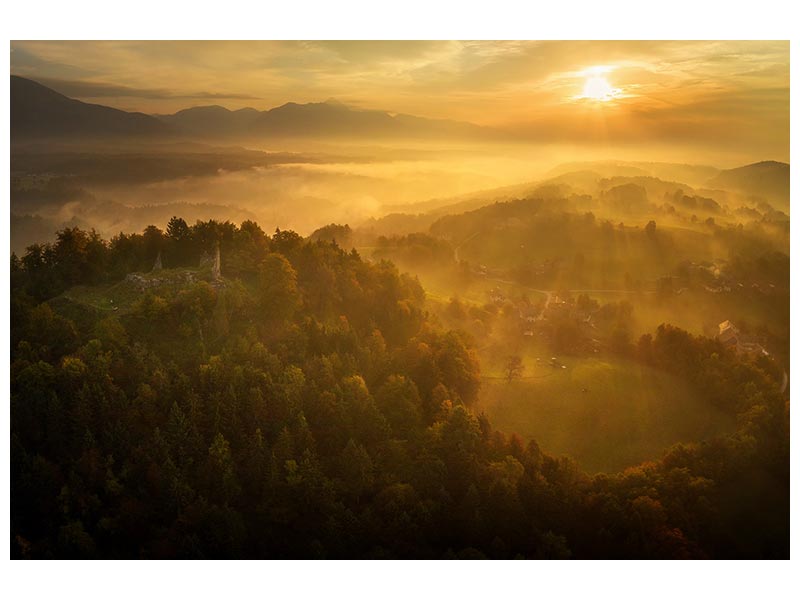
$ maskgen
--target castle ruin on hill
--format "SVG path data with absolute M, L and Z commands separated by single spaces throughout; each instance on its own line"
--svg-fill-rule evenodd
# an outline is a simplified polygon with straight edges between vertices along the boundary
M 214 257 L 205 252 L 202 255 L 198 266 L 202 269 L 210 266 L 212 281 L 219 281 L 221 278 L 221 268 L 220 249 L 219 242 L 215 242 Z
M 165 285 L 188 285 L 196 282 L 198 274 L 193 270 L 177 270 L 163 269 L 161 254 L 159 250 L 153 266 L 149 273 L 132 272 L 127 275 L 125 281 L 133 284 L 139 292 Z M 224 282 L 221 275 L 221 259 L 219 242 L 215 242 L 213 257 L 204 251 L 197 266 L 201 270 L 210 269 L 210 284 L 215 287 L 224 287 Z

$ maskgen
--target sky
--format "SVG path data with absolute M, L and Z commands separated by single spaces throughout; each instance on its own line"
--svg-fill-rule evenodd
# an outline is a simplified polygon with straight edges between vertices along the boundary
M 319 102 L 332 98 L 356 107 L 460 120 L 507 130 L 510 136 L 541 141 L 639 143 L 656 141 L 724 147 L 737 146 L 768 159 L 789 161 L 789 42 L 773 41 L 334 41 L 96 42 L 17 41 L 11 43 L 11 73 L 40 81 L 60 92 L 85 101 L 149 113 L 168 113 L 192 106 L 216 104 L 233 109 L 249 106 L 263 110 L 288 102 Z

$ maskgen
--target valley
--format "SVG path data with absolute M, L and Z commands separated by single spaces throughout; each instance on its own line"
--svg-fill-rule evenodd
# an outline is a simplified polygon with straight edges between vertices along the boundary
M 185 95 L 42 76 L 24 60 L 11 77 L 10 264 L 13 553 L 19 557 L 218 558 L 781 558 L 788 556 L 790 357 L 790 165 L 782 110 L 758 112 L 759 127 L 738 127 L 746 117 L 726 119 L 727 103 L 703 122 L 677 89 L 675 102 L 657 103 L 623 77 L 643 74 L 626 66 L 572 64 L 533 85 L 522 82 L 473 98 L 465 81 L 435 86 L 449 60 L 404 72 L 385 95 L 369 96 L 377 70 L 346 94 L 320 94 L 335 78 L 308 75 L 254 92 L 185 91 Z M 423 83 L 434 89 L 423 103 L 398 90 Z M 485 45 L 447 45 L 469 63 Z M 353 68 L 343 45 L 332 72 Z M 506 53 L 530 52 L 531 48 L 492 41 Z M 310 44 L 292 51 L 328 54 L 331 48 Z M 783 97 L 779 85 L 761 93 Z M 260 79 L 240 78 L 244 89 Z

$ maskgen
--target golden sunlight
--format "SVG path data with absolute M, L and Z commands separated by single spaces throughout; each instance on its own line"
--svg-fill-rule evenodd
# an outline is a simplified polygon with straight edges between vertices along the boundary
M 576 97 L 579 99 L 589 99 L 603 102 L 608 101 L 619 95 L 621 90 L 613 87 L 606 78 L 605 74 L 611 71 L 614 67 L 602 66 L 594 66 L 580 73 L 586 77 L 582 94 Z
M 792 322 L 790 236 L 790 41 L 525 40 L 51 41 L 10 41 L 9 111 L 4 292 L 9 303 L 4 372 L 9 514 L 3 534 L 9 559 L 244 559 L 249 560 L 790 559 L 791 534 L 790 417 L 792 381 Z M 39 37 L 55 30 L 47 20 L 12 20 L 11 32 Z M 64 37 L 98 35 L 81 13 L 79 26 L 56 29 Z M 347 27 L 324 29 L 326 34 L 360 33 L 337 3 Z M 144 33 L 176 33 L 158 15 Z M 679 16 L 691 33 L 709 31 L 700 19 Z M 280 22 L 268 34 L 295 35 L 298 24 Z M 19 590 L 35 589 L 26 569 L 19 568 Z M 201 32 L 225 36 L 230 22 Z M 758 589 L 778 589 L 771 572 Z M 436 33 L 427 16 L 419 33 Z
M 610 100 L 615 94 L 617 90 L 614 90 L 604 77 L 595 76 L 587 79 L 583 92 L 583 97 L 604 101 Z

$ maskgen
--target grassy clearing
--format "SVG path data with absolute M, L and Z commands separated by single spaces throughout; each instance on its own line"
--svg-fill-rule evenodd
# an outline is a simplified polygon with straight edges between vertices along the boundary
M 700 440 L 731 430 L 733 426 L 731 418 L 705 403 L 684 383 L 669 375 L 632 362 L 609 358 L 595 359 L 558 359 L 567 369 L 555 368 L 545 363 L 550 358 L 543 356 L 541 364 L 526 358 L 525 377 L 508 384 L 498 369 L 485 372 L 480 403 L 476 410 L 484 410 L 498 430 L 517 433 L 525 439 L 535 439 L 543 449 L 552 453 L 571 455 L 589 472 L 612 472 L 660 456 L 664 449 L 677 442 Z
M 125 311 L 144 295 L 138 291 L 130 284 L 124 281 L 110 285 L 88 286 L 76 286 L 61 294 L 64 299 L 102 311 L 115 312 L 115 308 Z
M 145 296 L 146 291 L 141 289 L 135 284 L 126 280 L 107 285 L 85 286 L 76 286 L 68 290 L 58 297 L 59 300 L 78 304 L 99 311 L 111 313 L 128 311 Z M 158 282 L 150 289 L 155 293 L 161 294 L 170 293 L 175 293 L 191 285 L 184 277 L 187 272 L 192 273 L 196 280 L 200 280 L 202 273 L 194 269 L 164 269 L 154 273 L 143 273 L 137 274 L 145 280 L 154 280 Z

